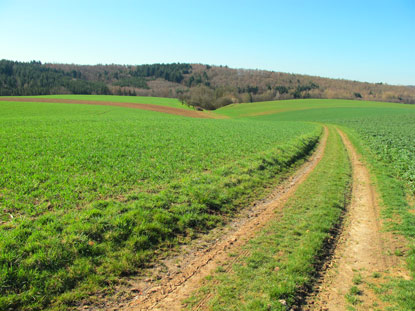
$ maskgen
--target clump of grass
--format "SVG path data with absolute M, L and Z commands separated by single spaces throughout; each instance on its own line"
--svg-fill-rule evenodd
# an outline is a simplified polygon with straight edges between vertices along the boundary
M 352 295 L 360 295 L 358 296 L 362 295 L 362 291 L 356 286 L 352 286 L 350 289 L 349 294 Z
M 362 278 L 361 274 L 358 274 L 354 276 L 352 282 L 353 280 L 353 284 L 355 285 L 359 285 L 362 284 L 363 281 Z
M 353 305 L 357 305 L 357 304 L 361 303 L 361 301 L 358 297 L 362 295 L 362 291 L 356 286 L 352 286 L 347 294 L 345 295 L 347 302 Z
M 381 277 L 381 273 L 377 272 L 374 272 L 372 275 L 373 278 L 377 279 Z
M 394 252 L 395 256 L 399 256 L 400 257 L 404 255 L 404 252 L 400 249 L 396 249 Z

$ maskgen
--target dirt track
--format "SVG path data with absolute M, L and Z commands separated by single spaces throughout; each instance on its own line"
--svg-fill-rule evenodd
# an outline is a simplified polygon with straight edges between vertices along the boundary
M 180 310 L 182 306 L 182 301 L 187 298 L 200 286 L 200 282 L 215 269 L 221 262 L 229 261 L 228 253 L 239 249 L 251 239 L 275 214 L 275 210 L 282 208 L 284 204 L 294 193 L 299 185 L 304 181 L 319 162 L 323 156 L 327 139 L 328 131 L 326 128 L 322 140 L 312 158 L 307 162 L 292 176 L 283 182 L 270 196 L 266 201 L 252 207 L 244 216 L 239 218 L 222 231 L 220 237 L 213 241 L 206 247 L 202 249 L 198 248 L 186 251 L 186 254 L 165 260 L 163 265 L 168 268 L 163 274 L 155 279 L 138 282 L 134 285 L 139 293 L 131 303 L 125 306 L 125 310 Z M 242 253 L 231 260 L 237 261 L 247 254 Z M 195 309 L 203 309 L 203 301 Z
M 195 118 L 214 118 L 211 115 L 203 112 L 197 111 L 165 106 L 151 104 L 129 103 L 118 102 L 102 101 L 77 100 L 65 99 L 38 98 L 27 98 L 5 97 L 0 97 L 0 101 L 17 102 L 31 102 L 54 103 L 77 104 L 95 105 L 123 107 L 137 109 L 146 110 L 164 113 L 183 116 Z
M 352 144 L 344 133 L 339 131 L 345 145 L 348 150 L 352 166 L 353 181 L 352 194 L 352 199 L 346 214 L 344 227 L 341 233 L 332 259 L 327 265 L 323 277 L 314 294 L 308 300 L 308 305 L 303 309 L 317 311 L 325 310 L 336 311 L 346 311 L 351 304 L 350 297 L 348 302 L 346 296 L 350 293 L 351 287 L 356 286 L 361 292 L 354 297 L 358 299 L 355 306 L 356 310 L 382 310 L 386 307 L 369 288 L 368 283 L 377 281 L 373 275 L 387 273 L 390 268 L 397 266 L 396 257 L 386 254 L 389 249 L 388 240 L 388 234 L 380 232 L 381 224 L 375 189 L 371 182 L 368 170 L 364 165 Z M 377 303 L 378 308 L 374 308 Z

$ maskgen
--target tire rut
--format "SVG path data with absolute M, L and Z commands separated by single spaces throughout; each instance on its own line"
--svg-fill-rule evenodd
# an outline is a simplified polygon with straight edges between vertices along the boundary
M 369 285 L 376 283 L 374 275 L 389 273 L 391 269 L 400 266 L 396 258 L 387 254 L 389 247 L 390 234 L 381 231 L 381 225 L 379 206 L 377 202 L 377 193 L 371 181 L 370 174 L 349 139 L 342 131 L 338 130 L 345 146 L 348 151 L 352 167 L 352 198 L 345 215 L 345 221 L 332 257 L 330 261 L 326 263 L 321 280 L 316 284 L 314 292 L 307 300 L 303 310 L 312 311 L 346 311 L 351 307 L 355 310 L 383 310 L 388 306 L 378 299 Z M 358 292 L 352 293 L 352 287 L 359 288 Z
M 239 262 L 244 258 L 248 256 L 249 256 L 250 252 L 246 250 L 240 252 L 237 256 L 233 258 L 233 260 L 226 262 L 227 266 L 224 270 L 225 273 L 229 273 L 234 265 Z M 195 311 L 198 310 L 203 310 L 206 305 L 211 298 L 213 298 L 213 293 L 209 293 L 198 302 L 198 303 L 191 309 Z M 217 284 L 216 280 L 214 283 L 213 281 L 213 285 Z

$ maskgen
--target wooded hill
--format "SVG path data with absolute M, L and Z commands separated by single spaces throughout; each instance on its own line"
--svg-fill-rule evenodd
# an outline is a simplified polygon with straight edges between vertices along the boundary
M 167 97 L 178 97 L 186 104 L 207 109 L 213 109 L 233 103 L 299 98 L 329 98 L 358 99 L 397 102 L 415 104 L 415 87 L 407 86 L 397 86 L 380 83 L 370 83 L 303 75 L 260 70 L 232 69 L 225 66 L 213 66 L 197 64 L 158 64 L 131 66 L 119 65 L 102 65 L 44 64 L 34 61 L 28 63 L 5 60 L 0 60 L 0 96 L 25 95 L 71 94 L 90 94 L 137 95 Z

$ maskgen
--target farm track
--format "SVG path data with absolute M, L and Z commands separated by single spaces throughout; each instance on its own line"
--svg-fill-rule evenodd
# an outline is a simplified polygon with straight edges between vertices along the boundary
M 95 105 L 108 106 L 112 106 L 145 110 L 158 112 L 182 116 L 196 118 L 216 118 L 213 115 L 203 112 L 172 107 L 159 105 L 150 104 L 130 103 L 122 102 L 100 101 L 79 100 L 65 99 L 34 98 L 27 98 L 5 97 L 0 97 L 0 101 L 15 102 L 25 102 L 48 103 L 55 103 L 76 104 Z
M 124 306 L 124 310 L 179 310 L 183 308 L 182 301 L 190 297 L 195 290 L 200 287 L 202 280 L 223 263 L 228 263 L 227 267 L 232 267 L 232 263 L 237 262 L 249 254 L 241 248 L 262 228 L 275 216 L 275 211 L 282 208 L 287 200 L 293 195 L 300 184 L 304 182 L 323 157 L 329 131 L 325 128 L 324 134 L 315 152 L 309 160 L 304 164 L 290 177 L 277 187 L 265 201 L 252 207 L 246 215 L 237 219 L 222 232 L 219 238 L 213 241 L 205 248 L 194 249 L 176 257 L 165 260 L 164 267 L 169 268 L 161 276 L 155 279 L 138 282 L 133 285 L 138 293 L 132 302 Z M 194 309 L 203 310 L 210 297 L 208 294 Z M 229 253 L 238 253 L 229 264 Z
M 351 201 L 346 212 L 344 224 L 337 241 L 332 258 L 328 261 L 323 269 L 321 280 L 316 284 L 314 293 L 308 298 L 304 310 L 311 311 L 345 311 L 352 307 L 351 299 L 347 300 L 346 296 L 350 295 L 352 286 L 358 287 L 359 293 L 354 296 L 357 300 L 352 310 L 384 310 L 387 306 L 374 293 L 370 288 L 370 284 L 379 285 L 380 280 L 372 276 L 377 274 L 382 276 L 391 274 L 405 276 L 405 272 L 396 256 L 387 253 L 393 247 L 391 233 L 381 232 L 381 222 L 376 190 L 371 182 L 369 171 L 365 166 L 349 139 L 342 131 L 338 130 L 344 144 L 348 151 L 352 167 L 353 183 Z

